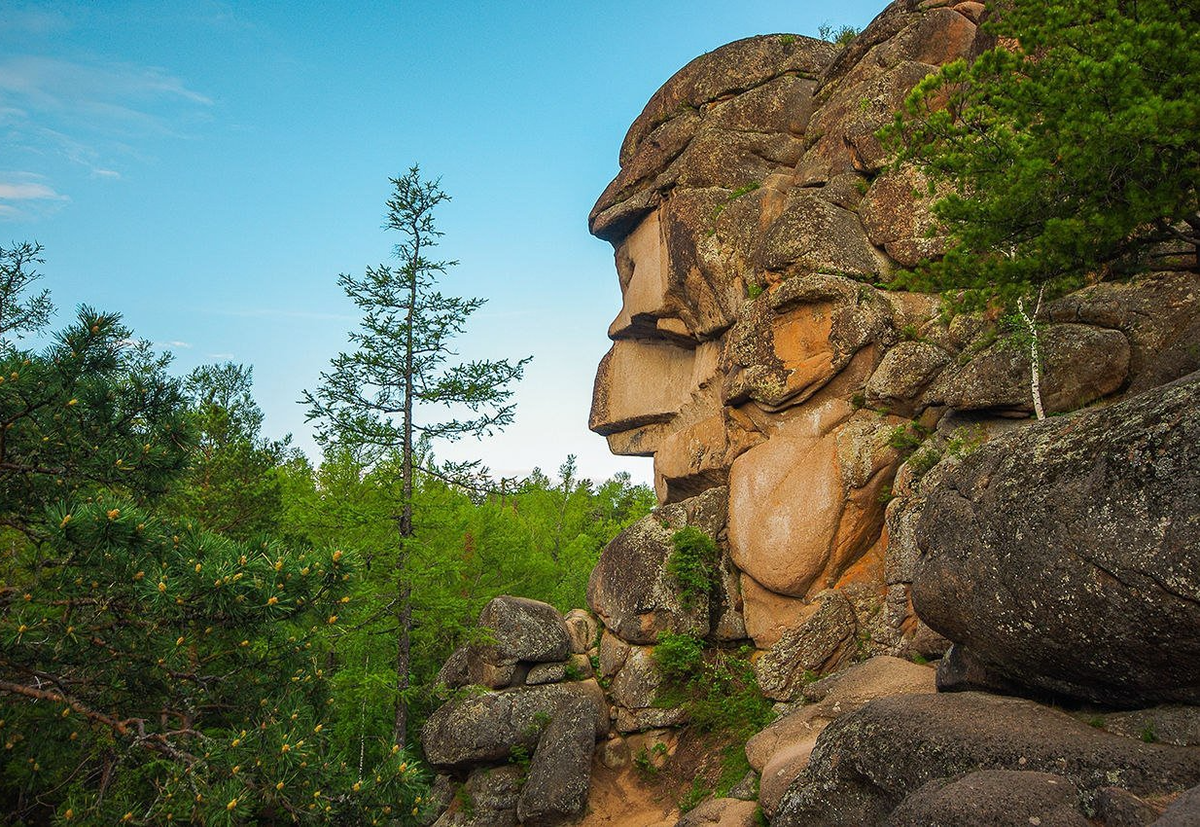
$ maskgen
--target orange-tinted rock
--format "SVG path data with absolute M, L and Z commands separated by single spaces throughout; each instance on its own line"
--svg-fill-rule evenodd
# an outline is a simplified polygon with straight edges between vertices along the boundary
M 748 451 L 734 462 L 730 475 L 730 545 L 733 562 L 764 586 L 780 594 L 803 598 L 833 585 L 855 559 L 873 543 L 882 525 L 883 509 L 878 497 L 897 461 L 896 451 L 888 446 L 888 438 L 898 420 L 863 411 L 828 433 L 816 432 L 800 419 L 796 428 L 781 428 L 770 441 Z
M 784 596 L 763 587 L 743 571 L 741 579 L 741 589 L 746 632 L 758 649 L 766 649 L 773 645 L 789 630 L 797 627 L 815 611 L 815 606 L 798 598 Z

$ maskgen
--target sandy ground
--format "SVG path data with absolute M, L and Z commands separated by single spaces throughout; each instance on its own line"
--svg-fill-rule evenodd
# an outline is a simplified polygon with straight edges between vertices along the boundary
M 648 785 L 642 781 L 638 772 L 631 767 L 613 771 L 596 760 L 594 766 L 587 815 L 577 823 L 577 827 L 674 827 L 680 815 L 675 803 L 678 798 L 678 792 L 663 789 L 661 784 Z

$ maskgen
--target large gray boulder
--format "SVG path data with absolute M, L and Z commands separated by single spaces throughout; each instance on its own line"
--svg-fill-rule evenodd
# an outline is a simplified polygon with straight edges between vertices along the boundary
M 1033 824 L 1042 827 L 1088 827 L 1092 823 L 1080 812 L 1078 788 L 1070 780 L 1050 773 L 1003 770 L 984 770 L 956 779 L 939 779 L 929 782 L 907 797 L 886 821 L 886 827 L 1028 827 Z
M 544 728 L 561 714 L 579 714 L 578 698 L 588 701 L 591 712 L 587 719 L 594 728 L 593 741 L 607 731 L 609 721 L 607 705 L 602 691 L 595 681 L 577 682 L 515 688 L 497 692 L 484 692 L 452 700 L 441 707 L 430 716 L 422 730 L 422 741 L 428 761 L 436 767 L 446 769 L 463 768 L 477 764 L 507 760 L 516 746 L 532 752 L 538 743 Z
M 830 724 L 818 740 L 805 773 L 786 791 L 772 827 L 870 827 L 882 824 L 903 800 L 931 781 L 992 769 L 1051 773 L 1071 781 L 1086 799 L 1105 787 L 1119 787 L 1140 796 L 1162 796 L 1188 788 L 1200 780 L 1200 749 L 1148 743 L 1096 729 L 1062 712 L 1022 699 L 969 692 L 965 693 L 914 694 L 880 698 Z
M 1044 421 L 993 440 L 965 459 L 927 498 L 916 534 L 920 552 L 913 580 L 913 602 L 919 617 L 956 644 L 940 679 L 942 688 L 1002 685 L 1065 695 L 1101 704 L 1135 707 L 1164 702 L 1200 703 L 1200 463 L 1200 372 L 1107 408 Z
M 479 769 L 470 774 L 464 786 L 464 793 L 459 800 L 454 801 L 432 827 L 517 827 L 517 803 L 521 788 L 521 770 L 516 766 L 502 766 Z
M 583 812 L 587 802 L 596 734 L 593 720 L 594 706 L 591 699 L 580 697 L 565 701 L 554 718 L 547 724 L 538 741 L 524 786 L 517 803 L 517 812 L 520 823 L 529 827 L 547 827 L 558 824 Z
M 686 526 L 693 526 L 716 540 L 726 521 L 728 488 L 720 487 L 675 504 L 664 506 L 621 532 L 605 548 L 589 579 L 587 598 L 590 607 L 603 622 L 605 627 L 626 642 L 638 644 L 654 644 L 662 631 L 707 636 L 712 626 L 711 614 L 734 602 L 728 595 L 691 595 L 685 600 L 679 584 L 666 568 L 673 549 L 673 534 Z

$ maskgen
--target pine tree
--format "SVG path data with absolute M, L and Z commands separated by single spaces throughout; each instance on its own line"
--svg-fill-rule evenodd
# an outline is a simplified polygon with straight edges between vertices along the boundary
M 390 180 L 395 190 L 387 203 L 386 228 L 399 232 L 401 239 L 393 251 L 399 266 L 368 267 L 363 278 L 339 275 L 339 284 L 364 314 L 359 330 L 349 335 L 355 351 L 335 356 L 317 391 L 304 391 L 309 419 L 318 421 L 318 439 L 327 447 L 350 445 L 379 461 L 392 453 L 399 455 L 401 492 L 395 511 L 396 537 L 394 616 L 397 634 L 394 738 L 399 745 L 406 742 L 412 620 L 411 586 L 407 567 L 413 535 L 413 492 L 418 473 L 429 474 L 457 485 L 471 482 L 480 469 L 477 462 L 433 464 L 426 449 L 434 440 L 490 435 L 513 421 L 510 383 L 520 379 L 528 359 L 452 363 L 451 341 L 465 330 L 467 319 L 484 304 L 484 299 L 448 297 L 438 290 L 438 281 L 456 262 L 429 258 L 442 233 L 436 229 L 434 210 L 449 198 L 436 180 L 423 180 L 415 165 L 404 176 Z M 455 407 L 469 412 L 469 417 L 431 421 L 417 415 L 435 407 Z
M 919 84 L 892 126 L 881 134 L 899 153 L 899 162 L 916 164 L 936 184 L 950 185 L 951 193 L 935 201 L 934 211 L 950 244 L 944 257 L 901 277 L 900 286 L 948 292 L 970 309 L 997 302 L 1013 308 L 1022 296 L 1030 304 L 1100 279 L 1126 277 L 1144 269 L 1195 266 L 1200 234 L 1200 5 L 1174 0 L 1009 0 L 991 4 L 990 31 L 999 43 L 972 62 L 954 61 Z

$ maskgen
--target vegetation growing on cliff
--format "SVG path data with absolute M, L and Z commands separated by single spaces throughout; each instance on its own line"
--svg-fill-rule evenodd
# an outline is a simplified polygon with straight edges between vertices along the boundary
M 937 201 L 933 209 L 951 243 L 944 258 L 902 276 L 899 284 L 919 290 L 953 291 L 966 307 L 979 307 L 995 299 L 1013 306 L 1018 298 L 1065 292 L 1095 280 L 1126 276 L 1143 269 L 1170 264 L 1176 253 L 1195 254 L 1200 232 L 1200 14 L 1197 5 L 1166 0 L 1056 0 L 1052 3 L 1014 0 L 986 25 L 1000 40 L 972 63 L 952 62 L 919 84 L 892 126 L 882 132 L 902 161 L 917 164 L 935 185 L 949 182 L 955 191 Z

